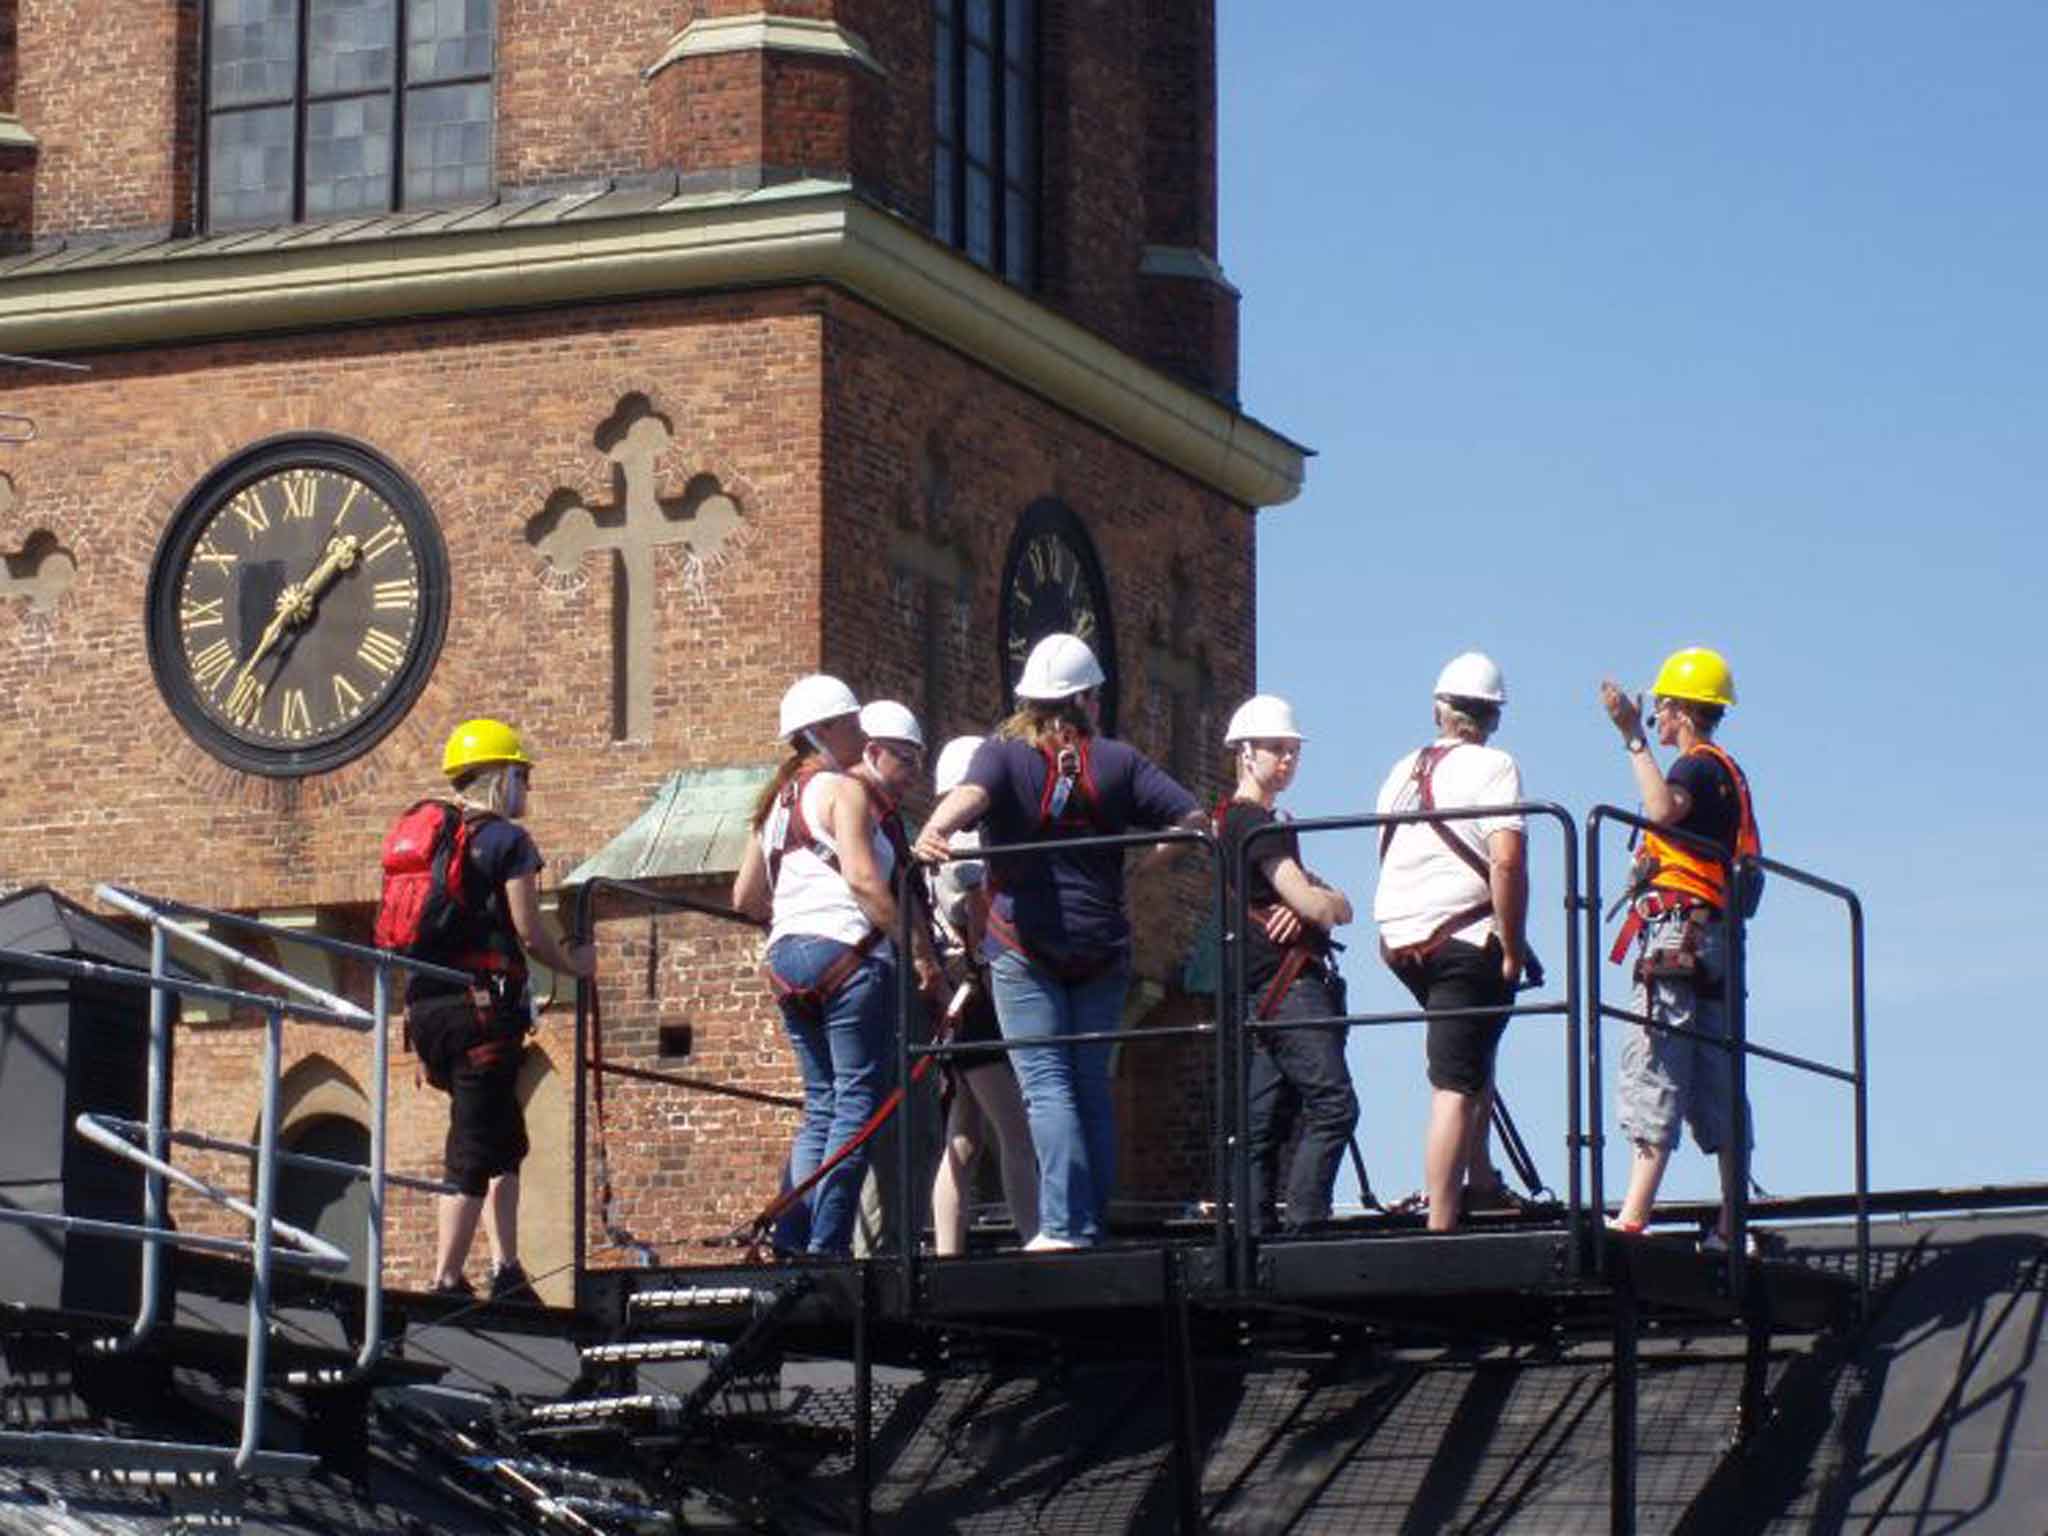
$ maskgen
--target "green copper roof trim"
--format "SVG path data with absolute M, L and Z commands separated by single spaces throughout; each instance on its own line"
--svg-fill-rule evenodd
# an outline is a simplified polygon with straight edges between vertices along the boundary
M 681 770 L 669 777 L 634 821 L 566 877 L 563 886 L 581 885 L 595 878 L 642 881 L 731 875 L 737 871 L 744 851 L 754 799 L 773 774 L 772 766 Z

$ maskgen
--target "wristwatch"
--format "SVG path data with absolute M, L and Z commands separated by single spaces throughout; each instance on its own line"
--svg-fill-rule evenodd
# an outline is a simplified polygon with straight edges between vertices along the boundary
M 1639 733 L 1627 738 L 1625 748 L 1631 754 L 1647 752 L 1647 744 L 1645 736 Z

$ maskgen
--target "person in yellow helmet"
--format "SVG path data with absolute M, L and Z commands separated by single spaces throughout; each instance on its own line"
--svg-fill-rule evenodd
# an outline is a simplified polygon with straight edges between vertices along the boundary
M 1704 838 L 1736 860 L 1762 851 L 1747 779 L 1733 758 L 1713 740 L 1726 710 L 1737 702 L 1733 676 L 1725 657 L 1706 648 L 1687 648 L 1666 658 L 1653 685 L 1650 721 L 1658 743 L 1678 753 L 1668 773 L 1660 771 L 1637 702 L 1610 680 L 1600 684 L 1602 705 L 1623 740 L 1645 816 L 1661 830 L 1646 834 L 1638 851 L 1631 916 L 1615 957 L 1635 943 L 1633 1012 L 1688 1034 L 1638 1027 L 1624 1041 L 1618 1074 L 1617 1123 L 1633 1150 L 1628 1188 L 1612 1227 L 1634 1233 L 1646 1224 L 1683 1124 L 1689 1124 L 1702 1151 L 1718 1158 L 1723 1200 L 1716 1226 L 1705 1241 L 1708 1248 L 1726 1248 L 1732 1202 L 1745 1174 L 1745 1155 L 1734 1133 L 1733 1068 L 1729 1050 L 1710 1042 L 1728 1033 L 1723 1003 L 1729 910 L 1748 916 L 1742 889 L 1731 891 L 1720 861 L 1694 845 L 1660 834 L 1663 828 Z
M 496 719 L 464 721 L 448 738 L 442 762 L 461 820 L 462 898 L 451 928 L 419 953 L 418 957 L 473 972 L 470 990 L 423 976 L 409 982 L 406 998 L 409 1030 L 431 1072 L 445 1076 L 451 1096 L 450 1123 L 444 1150 L 445 1176 L 461 1193 L 440 1196 L 434 1293 L 461 1296 L 475 1294 L 462 1269 L 481 1217 L 494 1260 L 487 1291 L 493 1300 L 535 1299 L 518 1255 L 519 1169 L 530 1147 L 515 1086 L 530 1018 L 526 955 L 557 971 L 587 978 L 595 969 L 591 945 L 566 946 L 543 924 L 536 881 L 544 861 L 531 835 L 519 823 L 526 811 L 534 763 L 516 729 Z

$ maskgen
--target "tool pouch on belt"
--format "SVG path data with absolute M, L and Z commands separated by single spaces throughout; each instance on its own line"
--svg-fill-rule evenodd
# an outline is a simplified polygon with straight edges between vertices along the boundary
M 1704 925 L 1717 919 L 1711 908 L 1697 905 L 1657 918 L 1646 924 L 1644 944 L 1632 970 L 1636 981 L 1646 987 L 1659 980 L 1681 981 L 1696 987 L 1712 984 L 1712 979 L 1700 953 Z

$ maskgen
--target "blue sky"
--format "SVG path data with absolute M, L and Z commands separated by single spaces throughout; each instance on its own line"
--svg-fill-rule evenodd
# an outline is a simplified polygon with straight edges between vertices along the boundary
M 1873 1182 L 1882 1187 L 2040 1180 L 2048 1171 L 2035 1123 L 2048 1059 L 2035 977 L 2048 861 L 2038 690 L 2048 468 L 2048 105 L 2048 8 L 2012 0 L 1953 6 L 1838 0 L 1802 4 L 1399 6 L 1355 0 L 1221 0 L 1221 254 L 1241 290 L 1245 407 L 1317 451 L 1302 498 L 1260 515 L 1260 686 L 1293 697 L 1311 740 L 1290 806 L 1303 817 L 1366 810 L 1392 759 L 1429 736 L 1429 684 L 1451 653 L 1482 646 L 1505 667 L 1512 699 L 1498 742 L 1521 758 L 1528 794 L 1572 809 L 1633 801 L 1623 750 L 1594 697 L 1603 674 L 1640 688 L 1670 649 L 1706 643 L 1730 656 L 1742 696 L 1721 737 L 1752 775 L 1767 852 L 1854 886 L 1868 906 Z M 1752 1035 L 1783 1049 L 1847 1063 L 1846 933 L 1838 911 L 1778 884 L 1752 932 Z M 1758 1179 L 1776 1194 L 1850 1188 L 1849 1095 L 1833 1083 L 1757 1068 Z M 1419 1034 L 1354 1035 L 1363 1150 L 1383 1197 L 1418 1186 L 1424 1097 Z M 1531 1022 L 1503 1052 L 1502 1083 L 1548 1177 L 1562 1183 L 1562 1055 L 1552 1026 Z M 1360 834 L 1309 845 L 1306 857 L 1368 907 L 1376 862 Z M 1354 1009 L 1402 1007 L 1363 922 L 1350 932 Z M 1533 837 L 1539 946 L 1562 952 L 1556 836 Z M 1711 1193 L 1709 1162 L 1688 1147 L 1665 1186 L 1678 1198 Z

